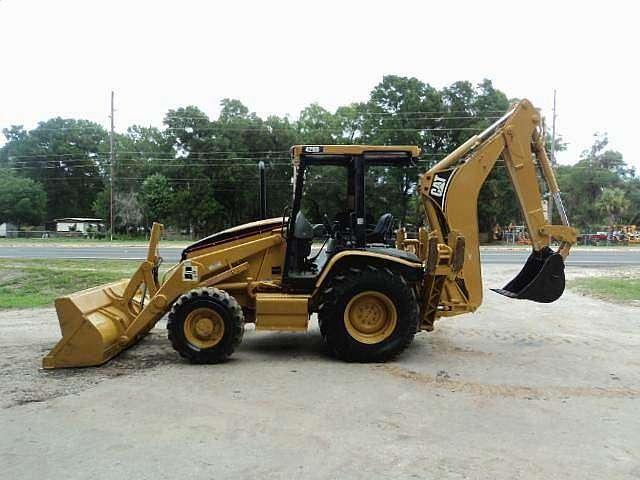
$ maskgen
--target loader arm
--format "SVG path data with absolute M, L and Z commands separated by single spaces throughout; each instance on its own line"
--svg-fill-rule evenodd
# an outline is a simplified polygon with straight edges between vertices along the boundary
M 477 210 L 478 195 L 482 186 L 499 159 L 503 159 L 520 205 L 530 236 L 533 252 L 520 275 L 498 292 L 514 298 L 527 298 L 535 301 L 550 302 L 562 293 L 564 286 L 563 262 L 576 240 L 577 232 L 569 224 L 551 165 L 545 151 L 540 116 L 530 102 L 523 100 L 516 104 L 501 118 L 479 135 L 474 136 L 421 176 L 419 189 L 430 229 L 430 245 L 427 262 L 433 278 L 425 280 L 426 297 L 432 308 L 430 312 L 423 312 L 423 323 L 428 327 L 438 315 L 452 315 L 474 310 L 482 303 L 482 289 Z M 552 225 L 545 219 L 537 172 L 538 166 L 559 211 L 562 225 Z M 552 252 L 549 247 L 553 238 L 561 243 L 558 252 Z M 443 252 L 450 254 L 443 262 Z M 536 277 L 544 272 L 548 278 Z M 465 255 L 463 260 L 455 256 Z

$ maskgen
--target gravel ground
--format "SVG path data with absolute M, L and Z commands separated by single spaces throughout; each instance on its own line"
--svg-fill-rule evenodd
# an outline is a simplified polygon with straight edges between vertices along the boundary
M 565 479 L 640 478 L 640 310 L 634 305 L 618 305 L 568 292 L 556 304 L 544 305 L 507 299 L 486 290 L 485 303 L 477 313 L 441 321 L 433 334 L 420 334 L 406 353 L 388 364 L 359 365 L 340 363 L 327 356 L 316 327 L 306 334 L 248 332 L 241 347 L 227 364 L 215 366 L 186 365 L 169 346 L 162 321 L 143 342 L 101 368 L 52 371 L 39 370 L 40 360 L 60 336 L 53 309 L 0 312 L 0 479 L 241 478 L 526 478 Z M 518 270 L 510 266 L 491 265 L 485 268 L 486 286 L 502 286 Z M 568 276 L 600 274 L 604 271 L 568 270 Z

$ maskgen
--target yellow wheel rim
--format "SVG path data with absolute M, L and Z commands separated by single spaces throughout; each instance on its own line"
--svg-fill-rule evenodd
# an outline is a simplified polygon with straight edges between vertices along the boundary
M 348 303 L 344 313 L 344 324 L 349 334 L 356 340 L 362 343 L 369 344 L 376 344 L 385 340 L 390 337 L 397 325 L 397 311 L 394 304 L 390 298 L 382 293 L 375 291 L 365 291 L 354 296 Z
M 213 347 L 219 343 L 224 335 L 225 328 L 223 318 L 215 311 L 209 308 L 198 308 L 189 313 L 184 323 L 184 333 L 188 342 L 201 349 L 205 349 Z

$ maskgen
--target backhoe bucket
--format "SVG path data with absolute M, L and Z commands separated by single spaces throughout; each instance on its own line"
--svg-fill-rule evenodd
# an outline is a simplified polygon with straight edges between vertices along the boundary
M 502 289 L 492 289 L 493 291 L 511 298 L 520 299 L 526 299 L 542 303 L 550 303 L 558 299 L 563 293 L 565 286 L 564 261 L 562 256 L 547 247 L 538 252 L 533 252 L 518 275 Z
M 56 299 L 55 305 L 59 320 L 62 338 L 53 349 L 43 360 L 43 368 L 57 368 L 101 365 L 136 341 L 121 343 L 121 336 L 140 310 L 139 296 L 125 305 L 122 297 L 130 280 L 122 280 L 116 282 L 78 292 Z

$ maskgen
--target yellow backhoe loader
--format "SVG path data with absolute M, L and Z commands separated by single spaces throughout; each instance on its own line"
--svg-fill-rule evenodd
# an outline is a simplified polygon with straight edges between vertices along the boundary
M 254 323 L 257 330 L 307 331 L 310 315 L 317 312 L 321 333 L 333 354 L 347 361 L 386 361 L 405 349 L 419 330 L 432 330 L 436 319 L 475 311 L 482 302 L 482 290 L 476 201 L 481 187 L 498 160 L 503 159 L 523 211 L 533 251 L 521 272 L 498 293 L 517 299 L 551 302 L 560 297 L 564 289 L 564 261 L 576 239 L 576 231 L 570 227 L 550 163 L 544 149 L 540 115 L 526 99 L 511 107 L 505 115 L 480 134 L 471 138 L 419 178 L 419 191 L 426 215 L 426 228 L 421 228 L 416 238 L 408 238 L 402 228 L 393 234 L 393 215 L 383 214 L 373 229 L 367 229 L 365 197 L 365 171 L 377 165 L 385 168 L 414 166 L 421 152 L 414 146 L 302 145 L 291 147 L 293 170 L 293 199 L 288 215 L 238 226 L 204 238 L 183 250 L 181 261 L 159 280 L 158 270 L 161 259 L 157 249 L 163 225 L 153 224 L 147 257 L 132 278 L 62 297 L 55 302 L 63 337 L 43 361 L 44 369 L 100 365 L 140 340 L 166 314 L 169 341 L 181 356 L 195 363 L 218 363 L 229 357 L 242 340 L 245 322 Z M 344 213 L 331 220 L 324 215 L 325 247 L 312 253 L 312 241 L 317 230 L 303 215 L 304 179 L 319 165 L 346 168 L 347 190 Z M 559 210 L 562 225 L 551 225 L 544 218 L 538 171 Z M 558 242 L 557 251 L 550 248 L 552 241 Z

